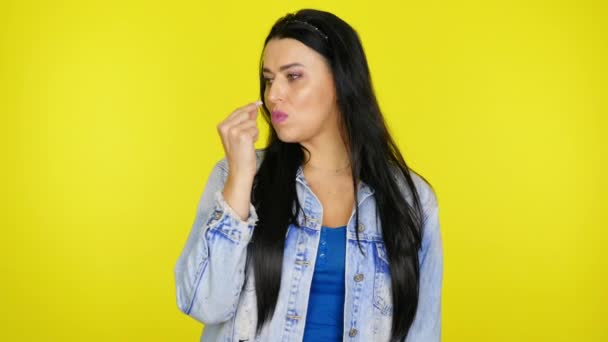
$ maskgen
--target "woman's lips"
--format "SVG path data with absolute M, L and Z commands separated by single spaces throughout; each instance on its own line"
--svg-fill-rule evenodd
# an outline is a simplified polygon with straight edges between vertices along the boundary
M 272 111 L 271 115 L 273 123 L 280 123 L 286 120 L 288 115 L 286 113 L 276 110 L 278 111 Z

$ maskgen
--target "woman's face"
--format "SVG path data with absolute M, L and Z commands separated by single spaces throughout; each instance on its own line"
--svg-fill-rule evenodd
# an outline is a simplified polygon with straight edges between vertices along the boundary
M 272 124 L 280 140 L 287 142 L 304 142 L 324 133 L 338 130 L 338 111 L 335 92 L 335 85 L 331 71 L 324 58 L 315 51 L 297 40 L 288 38 L 272 39 L 266 45 L 263 56 L 263 76 L 266 82 L 264 97 L 265 105 L 271 114 Z

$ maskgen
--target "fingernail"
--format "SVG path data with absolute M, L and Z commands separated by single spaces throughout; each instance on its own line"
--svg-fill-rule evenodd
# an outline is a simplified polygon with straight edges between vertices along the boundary
M 259 106 L 263 104 L 263 101 L 259 100 L 254 103 L 258 106 Z

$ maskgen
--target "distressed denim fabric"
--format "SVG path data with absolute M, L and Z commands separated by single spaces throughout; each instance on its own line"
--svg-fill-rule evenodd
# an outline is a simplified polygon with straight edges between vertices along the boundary
M 321 204 L 307 183 L 300 167 L 296 176 L 297 195 L 305 215 L 299 214 L 298 219 L 300 226 L 290 225 L 287 230 L 280 291 L 275 313 L 259 334 L 255 334 L 257 319 L 256 297 L 253 272 L 245 272 L 246 251 L 258 218 L 254 207 L 250 204 L 249 217 L 243 222 L 223 199 L 222 192 L 228 170 L 228 164 L 225 158 L 217 163 L 212 170 L 199 203 L 195 219 L 184 248 L 175 266 L 176 293 L 178 309 L 204 324 L 201 342 L 302 341 L 309 294 L 319 242 L 323 214 Z M 374 190 L 361 181 L 358 191 L 359 226 L 355 227 L 354 208 L 347 226 L 345 280 L 344 326 L 343 341 L 379 342 L 389 341 L 392 318 L 392 299 L 389 268 L 379 220 L 376 216 Z M 443 263 L 443 252 L 439 221 L 437 199 L 431 188 L 418 176 L 412 172 L 412 177 L 420 196 L 425 218 L 421 248 L 418 252 L 420 267 L 419 300 L 417 312 L 405 342 L 440 342 L 441 330 L 441 298 Z M 411 203 L 411 194 L 400 176 L 396 179 L 407 201 Z M 359 251 L 354 230 L 358 231 L 364 254 Z M 258 169 L 265 151 L 257 150 Z

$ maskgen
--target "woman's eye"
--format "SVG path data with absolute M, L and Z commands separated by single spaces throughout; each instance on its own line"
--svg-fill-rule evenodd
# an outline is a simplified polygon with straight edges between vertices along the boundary
M 292 74 L 288 74 L 288 79 L 293 80 L 297 79 L 302 75 L 298 74 L 290 73 Z
M 301 77 L 301 74 L 293 73 L 289 73 L 291 74 L 287 74 L 286 78 L 290 81 L 296 80 L 297 79 Z M 264 83 L 267 85 L 269 85 L 273 83 L 273 79 L 269 78 L 264 78 Z

